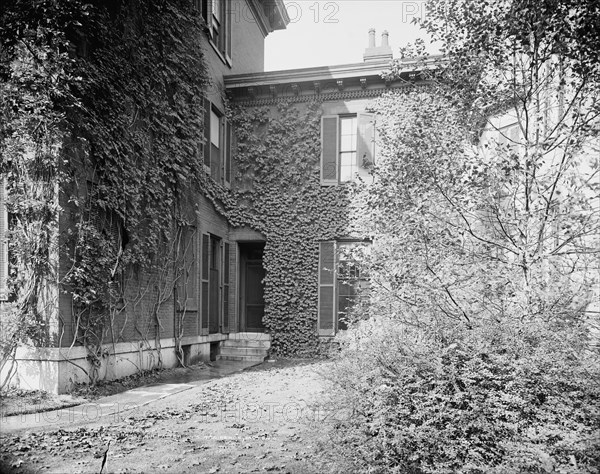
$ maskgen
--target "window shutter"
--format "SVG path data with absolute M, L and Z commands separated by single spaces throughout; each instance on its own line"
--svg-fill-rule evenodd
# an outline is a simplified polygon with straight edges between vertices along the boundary
M 6 193 L 4 177 L 0 177 L 0 301 L 6 301 L 8 297 L 8 241 L 7 237 L 8 229 L 8 221 L 6 207 Z
M 338 141 L 339 118 L 335 115 L 323 116 L 321 120 L 321 185 L 335 185 L 338 181 L 338 148 L 339 146 Z
M 367 169 L 374 164 L 375 154 L 375 115 L 368 113 L 358 114 L 358 138 L 357 149 L 358 167 L 361 169 Z
M 209 321 L 209 250 L 210 238 L 208 234 L 202 234 L 201 261 L 201 316 L 200 335 L 208 335 Z
M 223 314 L 222 333 L 229 333 L 229 311 L 230 293 L 229 295 L 230 287 L 230 260 L 230 244 L 225 241 L 223 248 Z
M 190 226 L 186 228 L 185 266 L 186 276 L 186 299 L 187 297 L 186 306 L 189 311 L 197 311 L 197 271 L 196 260 L 197 262 L 196 227 Z
M 211 105 L 210 101 L 205 98 L 203 102 L 204 112 L 204 136 L 203 155 L 204 165 L 210 168 L 211 162 L 210 149 L 211 151 Z
M 226 39 L 225 37 L 226 44 L 226 48 L 225 52 L 227 59 L 231 60 L 231 31 L 232 29 L 231 10 L 232 7 L 231 2 L 225 2 L 224 23 L 225 31 Z
M 225 154 L 224 159 L 224 177 L 226 184 L 230 184 L 231 180 L 231 148 L 232 142 L 231 125 L 225 118 L 225 130 L 226 128 L 224 150 Z
M 319 284 L 318 307 L 318 336 L 333 336 L 335 332 L 335 242 L 320 242 L 319 253 Z
M 177 307 L 178 311 L 197 311 L 197 271 L 196 258 L 197 254 L 196 243 L 196 228 L 192 226 L 184 226 L 180 228 L 180 235 L 177 264 L 181 270 L 180 277 L 177 282 Z
M 183 250 L 185 247 L 185 227 L 179 227 L 177 234 L 177 256 L 174 267 L 175 275 L 178 277 L 175 282 L 175 301 L 176 311 L 180 311 L 184 308 L 185 295 L 185 291 L 183 283 L 185 276 L 185 263 Z
M 202 7 L 201 5 L 201 7 L 203 20 L 208 23 L 208 21 L 210 17 L 209 13 L 211 12 L 211 6 L 209 0 L 201 0 Z

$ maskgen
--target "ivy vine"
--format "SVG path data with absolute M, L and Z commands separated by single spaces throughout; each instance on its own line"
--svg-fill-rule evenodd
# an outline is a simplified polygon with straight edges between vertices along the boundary
M 202 131 L 202 98 L 208 81 L 201 48 L 202 25 L 189 0 L 86 2 L 76 0 L 69 2 L 12 0 L 0 6 L 0 66 L 2 102 L 0 132 L 0 169 L 6 181 L 11 227 L 11 307 L 19 322 L 14 341 L 27 340 L 38 346 L 61 345 L 61 332 L 53 327 L 46 308 L 57 307 L 58 295 L 50 290 L 55 281 L 73 297 L 72 343 L 85 345 L 91 365 L 90 380 L 97 380 L 106 344 L 129 339 L 123 332 L 132 325 L 141 341 L 155 337 L 160 365 L 160 339 L 164 304 L 173 297 L 174 280 L 182 276 L 169 270 L 180 255 L 180 227 L 192 222 L 186 211 L 197 192 L 206 195 L 233 226 L 250 226 L 268 237 L 264 254 L 266 304 L 264 322 L 271 334 L 273 351 L 283 356 L 315 354 L 320 344 L 316 329 L 318 290 L 318 241 L 353 235 L 350 214 L 356 186 L 321 187 L 319 177 L 321 103 L 293 104 L 281 103 L 275 107 L 236 107 L 229 111 L 236 130 L 234 191 L 228 191 L 205 174 L 199 154 Z
M 235 107 L 232 114 L 237 138 L 234 159 L 236 170 L 236 207 L 228 210 L 233 222 L 246 224 L 267 236 L 263 264 L 265 268 L 265 315 L 263 321 L 272 336 L 272 348 L 279 356 L 313 355 L 319 352 L 321 344 L 317 334 L 318 279 L 319 241 L 351 236 L 357 232 L 349 215 L 352 211 L 356 188 L 354 184 L 326 187 L 320 185 L 320 122 L 322 111 L 322 103 L 294 104 L 283 102 L 273 107 Z
M 201 47 L 202 25 L 189 0 L 86 2 L 75 0 L 67 2 L 14 0 L 1 3 L 0 13 L 0 71 L 1 79 L 0 170 L 5 178 L 11 222 L 11 307 L 21 329 L 15 340 L 27 340 L 38 346 L 60 345 L 60 331 L 50 326 L 48 307 L 56 307 L 58 295 L 49 289 L 59 279 L 61 291 L 70 291 L 73 303 L 73 343 L 86 345 L 92 365 L 98 368 L 104 342 L 118 342 L 130 315 L 141 338 L 154 334 L 158 342 L 162 324 L 160 306 L 172 296 L 173 276 L 167 270 L 176 257 L 178 224 L 186 224 L 182 204 L 207 181 L 198 156 L 202 133 L 202 99 L 208 80 Z M 153 276 L 147 281 L 139 276 L 143 274 Z M 76 225 L 59 225 L 59 220 Z

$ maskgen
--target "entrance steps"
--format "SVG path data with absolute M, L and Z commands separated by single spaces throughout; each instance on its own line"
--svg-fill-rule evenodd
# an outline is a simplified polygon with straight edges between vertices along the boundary
M 247 332 L 243 333 L 233 333 L 229 334 L 229 339 L 221 342 L 217 359 L 222 360 L 253 362 L 262 362 L 267 358 L 270 345 L 270 335 L 265 333 L 258 333 Z

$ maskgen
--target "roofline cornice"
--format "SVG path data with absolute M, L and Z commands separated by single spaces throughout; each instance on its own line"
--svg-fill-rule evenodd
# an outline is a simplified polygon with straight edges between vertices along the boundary
M 267 6 L 268 12 L 265 12 L 265 6 L 264 1 L 258 0 L 247 0 L 254 18 L 260 30 L 264 37 L 273 31 L 286 28 L 290 21 L 290 19 L 284 4 L 282 0 L 270 0 Z
M 298 82 L 306 82 L 366 76 L 380 76 L 383 71 L 389 67 L 389 62 L 381 62 L 379 63 L 365 63 L 295 69 L 225 76 L 224 81 L 227 88 L 255 86 L 276 84 Z
M 389 87 L 381 87 L 363 90 L 359 89 L 332 92 L 314 93 L 298 95 L 292 95 L 264 96 L 253 99 L 240 99 L 232 101 L 237 105 L 244 107 L 254 107 L 269 106 L 284 102 L 289 103 L 299 103 L 320 102 L 342 100 L 352 100 L 376 98 L 389 91 L 408 91 L 417 88 L 423 88 L 430 85 L 427 81 L 416 83 L 411 83 L 407 82 L 399 83 Z
M 286 83 L 295 83 L 352 78 L 382 76 L 383 72 L 390 69 L 391 61 L 382 61 L 380 62 L 368 62 L 316 67 L 242 74 L 225 76 L 224 80 L 226 88 L 265 86 Z M 437 58 L 426 61 L 403 61 L 399 74 L 422 70 L 424 65 L 434 65 Z

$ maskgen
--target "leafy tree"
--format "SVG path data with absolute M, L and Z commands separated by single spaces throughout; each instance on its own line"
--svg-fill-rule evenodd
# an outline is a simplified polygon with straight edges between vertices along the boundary
M 433 39 L 441 42 L 444 57 L 427 76 L 434 84 L 430 93 L 439 100 L 438 107 L 454 109 L 454 118 L 441 117 L 429 99 L 423 103 L 414 95 L 405 101 L 428 110 L 418 117 L 409 127 L 400 125 L 397 130 L 401 143 L 396 152 L 415 173 L 425 193 L 420 200 L 433 193 L 442 200 L 428 222 L 437 220 L 458 246 L 448 256 L 469 252 L 479 264 L 490 260 L 506 274 L 493 284 L 506 287 L 502 301 L 510 300 L 519 306 L 520 316 L 527 317 L 570 309 L 577 312 L 588 304 L 598 266 L 599 200 L 600 183 L 598 155 L 600 75 L 599 38 L 596 26 L 600 21 L 600 12 L 596 2 L 527 1 L 457 2 L 431 2 L 423 26 Z M 386 181 L 404 178 L 384 163 L 380 171 Z M 445 301 L 459 313 L 459 300 L 453 301 L 447 287 Z M 413 168 L 413 161 L 425 165 L 425 175 Z M 448 140 L 448 126 L 460 136 Z M 392 75 L 402 67 L 401 61 L 392 66 Z M 426 131 L 421 140 L 414 125 Z M 443 175 L 453 169 L 460 175 Z M 382 190 L 375 188 L 375 201 Z M 559 287 L 565 290 L 557 293 L 552 290 Z
M 345 402 L 355 404 L 358 417 L 340 425 L 345 441 L 355 452 L 358 464 L 375 466 L 373 470 L 405 472 L 591 472 L 598 464 L 598 356 L 590 348 L 592 303 L 597 298 L 600 216 L 599 148 L 600 112 L 599 9 L 595 2 L 458 1 L 428 2 L 429 12 L 422 26 L 442 47 L 442 60 L 425 57 L 421 77 L 427 81 L 406 93 L 389 93 L 378 102 L 380 148 L 375 184 L 364 189 L 370 212 L 364 215 L 376 238 L 370 268 L 373 289 L 366 315 L 372 319 L 358 323 L 348 335 L 334 379 Z M 401 59 L 391 66 L 390 75 L 398 74 L 405 67 Z

